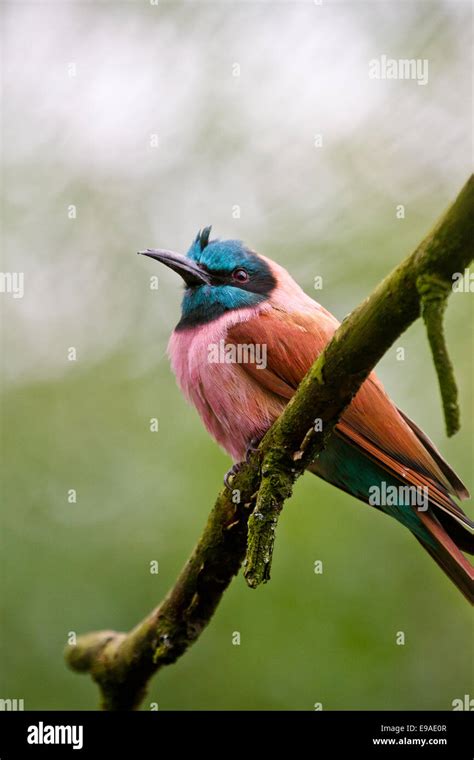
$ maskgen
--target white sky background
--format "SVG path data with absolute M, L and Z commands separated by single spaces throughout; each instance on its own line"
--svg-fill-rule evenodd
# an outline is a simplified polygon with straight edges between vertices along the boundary
M 67 346 L 76 346 L 80 359 L 98 361 L 119 348 L 131 349 L 150 366 L 163 356 L 166 339 L 178 317 L 180 289 L 175 275 L 133 255 L 140 248 L 158 246 L 185 251 L 199 228 L 212 222 L 216 236 L 241 238 L 285 265 L 309 293 L 315 275 L 324 274 L 325 290 L 313 294 L 341 318 L 419 241 L 465 181 L 470 170 L 471 91 L 470 86 L 470 5 L 464 2 L 290 3 L 145 3 L 3 3 L 3 110 L 4 222 L 2 271 L 25 272 L 25 297 L 17 301 L 2 293 L 4 370 L 10 380 L 22 382 L 65 372 Z M 429 83 L 422 87 L 414 81 L 373 81 L 368 76 L 369 60 L 382 56 L 429 59 Z M 395 206 L 403 202 L 410 211 L 405 222 L 395 221 Z M 149 291 L 149 276 L 160 275 L 160 291 Z M 77 220 L 67 219 L 68 204 L 77 205 Z M 323 148 L 314 148 L 314 135 L 323 134 Z M 159 135 L 159 148 L 150 147 L 150 134 Z M 241 206 L 241 219 L 232 218 L 233 205 Z M 76 64 L 76 77 L 67 73 L 70 62 Z M 240 64 L 240 77 L 233 76 L 233 64 Z

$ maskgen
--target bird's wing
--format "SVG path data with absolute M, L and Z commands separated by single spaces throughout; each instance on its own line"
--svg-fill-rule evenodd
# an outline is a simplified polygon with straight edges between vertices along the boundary
M 371 373 L 343 414 L 335 429 L 336 433 L 407 484 L 424 485 L 427 481 L 433 496 L 440 508 L 464 524 L 473 524 L 447 494 L 452 493 L 465 498 L 468 491 L 428 438 L 396 408 L 385 392 L 375 373 Z M 266 346 L 266 367 L 259 367 L 251 363 L 240 366 L 242 370 L 249 373 L 263 388 L 285 400 L 289 400 L 309 368 L 335 332 L 338 322 L 325 310 L 312 313 L 286 312 L 273 309 L 250 320 L 238 323 L 229 330 L 226 341 L 238 344 L 258 344 Z
M 266 347 L 265 362 L 241 364 L 242 369 L 249 373 L 262 387 L 288 401 L 316 358 L 334 333 L 338 323 L 335 319 L 323 314 L 321 319 L 316 320 L 308 314 L 293 312 L 289 313 L 275 309 L 260 312 L 257 317 L 233 325 L 227 333 L 226 342 L 241 345 L 253 344 Z
M 415 434 L 435 461 L 452 486 L 455 494 L 461 499 L 468 499 L 470 496 L 469 491 L 453 470 L 449 467 L 432 441 L 404 412 L 397 407 L 399 413 Z

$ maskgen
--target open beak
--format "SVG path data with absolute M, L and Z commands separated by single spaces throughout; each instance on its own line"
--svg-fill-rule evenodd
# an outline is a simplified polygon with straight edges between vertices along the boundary
M 209 275 L 190 259 L 178 253 L 172 251 L 161 249 L 148 249 L 145 251 L 139 251 L 138 254 L 147 256 L 156 260 L 164 264 L 180 275 L 187 286 L 196 286 L 210 283 L 210 279 Z

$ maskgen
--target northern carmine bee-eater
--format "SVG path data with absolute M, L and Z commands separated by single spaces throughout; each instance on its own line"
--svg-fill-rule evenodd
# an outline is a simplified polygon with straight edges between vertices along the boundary
M 170 339 L 168 351 L 178 383 L 187 399 L 195 406 L 209 432 L 237 463 L 245 459 L 248 450 L 261 438 L 280 414 L 302 379 L 338 327 L 337 319 L 303 291 L 285 269 L 236 240 L 209 240 L 211 227 L 205 227 L 197 236 L 186 256 L 167 250 L 148 249 L 140 252 L 168 266 L 181 276 L 185 285 L 181 318 Z M 451 497 L 469 498 L 467 489 L 423 431 L 393 404 L 373 371 L 343 414 L 325 448 L 309 469 L 323 479 L 361 500 L 390 515 L 406 526 L 466 597 L 474 604 L 474 569 L 462 553 L 474 554 L 473 523 Z

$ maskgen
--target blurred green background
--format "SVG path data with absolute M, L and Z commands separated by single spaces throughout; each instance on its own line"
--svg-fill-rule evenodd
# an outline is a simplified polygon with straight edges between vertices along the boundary
M 176 276 L 133 254 L 148 245 L 186 250 L 199 227 L 213 223 L 216 236 L 240 238 L 287 267 L 304 289 L 342 319 L 400 259 L 417 245 L 466 181 L 471 157 L 470 4 L 462 2 L 359 3 L 130 3 L 114 2 L 4 3 L 3 132 L 4 218 L 2 271 L 25 272 L 24 299 L 2 294 L 2 533 L 1 698 L 24 698 L 26 709 L 94 709 L 98 698 L 92 679 L 68 672 L 61 657 L 69 632 L 130 628 L 164 596 L 196 541 L 229 464 L 178 391 L 166 357 L 166 343 L 179 314 L 180 285 Z M 327 709 L 451 709 L 452 700 L 472 692 L 472 627 L 468 604 L 403 527 L 309 475 L 300 482 L 280 521 L 271 584 L 251 592 L 239 575 L 232 584 L 207 631 L 185 657 L 155 678 L 143 707 L 158 701 L 160 709 L 312 709 L 318 701 Z M 472 300 L 461 292 L 448 303 L 447 332 L 460 388 L 463 428 L 453 440 L 446 440 L 435 376 L 421 322 L 414 324 L 377 368 L 393 400 L 424 428 L 472 490 Z M 369 80 L 368 60 L 382 56 L 429 59 L 429 82 Z M 77 489 L 77 503 L 68 503 L 68 489 Z M 398 631 L 405 632 L 406 645 L 395 645 Z M 150 561 L 159 561 L 159 575 L 150 574 Z M 395 218 L 398 204 L 405 205 L 405 219 Z M 150 432 L 150 418 L 157 417 L 160 431 Z M 314 561 L 323 561 L 324 573 L 314 574 Z M 317 275 L 323 276 L 323 290 L 312 288 Z M 241 632 L 241 646 L 231 644 L 234 631 Z M 77 361 L 67 361 L 70 346 L 77 350 Z M 153 275 L 160 277 L 158 291 L 149 287 Z M 398 346 L 405 347 L 405 361 L 396 360 Z

